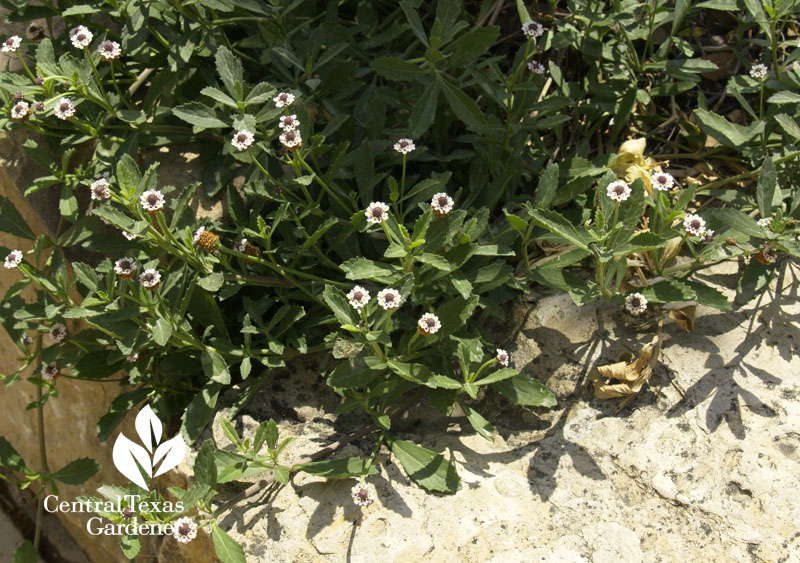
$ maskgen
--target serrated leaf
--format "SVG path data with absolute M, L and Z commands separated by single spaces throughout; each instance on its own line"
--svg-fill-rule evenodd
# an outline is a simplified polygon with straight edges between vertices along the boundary
M 392 440 L 391 445 L 392 452 L 401 464 L 409 477 L 427 490 L 450 493 L 454 493 L 460 488 L 461 482 L 454 465 L 446 460 L 442 455 L 407 441 L 401 440 Z
M 514 402 L 522 405 L 552 407 L 557 404 L 555 395 L 543 384 L 537 380 L 533 380 L 526 374 L 521 373 L 513 377 L 491 384 L 492 388 Z
M 212 538 L 214 545 L 216 554 L 223 563 L 246 563 L 246 560 L 243 547 L 229 536 L 226 532 L 222 530 L 216 522 L 212 522 Z
M 750 141 L 757 131 L 753 128 L 749 128 L 738 124 L 735 124 L 716 114 L 702 109 L 695 109 L 693 113 L 701 130 L 711 136 L 724 145 L 732 148 L 739 149 Z
M 767 218 L 771 217 L 773 210 L 773 202 L 777 186 L 777 173 L 771 156 L 767 156 L 763 163 L 757 187 L 757 196 L 758 206 L 762 217 Z
M 100 471 L 101 467 L 97 461 L 89 458 L 81 458 L 71 462 L 59 470 L 52 474 L 53 478 L 63 483 L 71 485 L 78 485 L 83 483 Z
M 25 463 L 22 457 L 4 437 L 0 436 L 0 466 L 19 472 L 23 472 L 26 467 Z
M 159 318 L 153 326 L 152 335 L 154 342 L 160 346 L 166 346 L 172 334 L 172 329 L 168 321 L 163 318 Z
M 483 437 L 488 440 L 493 441 L 494 428 L 481 414 L 464 403 L 460 403 L 460 405 L 472 427 Z
M 193 125 L 195 133 L 207 129 L 224 128 L 228 128 L 229 124 L 218 118 L 216 112 L 211 108 L 197 102 L 190 102 L 172 109 L 173 114 L 177 117 Z
M 483 112 L 474 100 L 470 97 L 460 88 L 453 85 L 446 80 L 439 77 L 442 89 L 446 99 L 456 117 L 460 120 L 470 129 L 477 132 L 486 132 L 489 128 Z
M 241 62 L 237 59 L 225 45 L 217 47 L 215 57 L 216 67 L 222 81 L 228 93 L 237 100 L 242 100 L 242 95 L 241 88 L 244 82 L 243 77 L 243 72 Z M 239 88 L 235 87 L 238 82 Z
M 224 284 L 224 274 L 221 272 L 216 272 L 197 280 L 197 285 L 206 290 L 213 293 L 219 291 Z
M 35 235 L 17 209 L 7 198 L 0 196 L 0 230 L 7 233 L 23 238 L 31 240 L 35 239 Z
M 126 534 L 120 537 L 120 546 L 125 556 L 132 560 L 137 556 L 141 548 L 141 542 L 137 536 Z
M 391 80 L 409 80 L 421 77 L 426 75 L 427 71 L 417 65 L 392 57 L 383 57 L 373 61 L 371 65 L 376 72 L 384 78 Z
M 204 87 L 200 92 L 201 95 L 204 95 L 216 101 L 221 103 L 226 106 L 238 109 L 238 106 L 235 100 L 223 92 L 213 87 Z
M 323 292 L 323 299 L 328 306 L 332 311 L 341 325 L 347 324 L 356 325 L 358 322 L 354 315 L 351 307 L 344 293 L 336 287 L 327 284 Z
M 588 244 L 593 241 L 591 235 L 580 228 L 573 225 L 566 219 L 557 212 L 543 209 L 533 209 L 530 212 L 532 218 L 536 223 L 557 235 L 565 241 L 576 246 L 581 249 L 589 251 Z
M 186 437 L 189 444 L 197 440 L 213 415 L 220 391 L 222 387 L 220 384 L 210 380 L 193 399 L 189 404 L 182 418 L 182 430 Z

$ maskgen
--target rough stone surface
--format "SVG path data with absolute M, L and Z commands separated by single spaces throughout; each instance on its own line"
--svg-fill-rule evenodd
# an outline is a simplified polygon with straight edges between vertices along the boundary
M 800 515 L 800 419 L 797 346 L 800 304 L 792 287 L 732 313 L 699 307 L 695 333 L 689 335 L 672 322 L 664 325 L 664 350 L 648 387 L 616 416 L 617 400 L 595 401 L 587 376 L 595 366 L 614 362 L 621 351 L 636 351 L 653 337 L 651 332 L 637 332 L 619 309 L 602 301 L 577 309 L 565 295 L 543 292 L 512 320 L 522 327 L 509 347 L 515 366 L 546 381 L 558 394 L 560 405 L 554 410 L 514 408 L 490 393 L 476 404 L 498 430 L 493 443 L 477 436 L 462 416 L 444 420 L 424 408 L 411 412 L 396 433 L 456 460 L 463 486 L 455 496 L 428 495 L 412 483 L 384 449 L 379 456 L 380 474 L 369 478 L 378 490 L 379 502 L 360 510 L 350 501 L 349 490 L 356 480 L 327 481 L 302 474 L 270 496 L 246 500 L 221 519 L 222 527 L 244 544 L 249 561 L 415 561 L 572 561 L 576 562 L 797 561 L 800 548 L 796 524 Z M 261 393 L 237 422 L 239 431 L 250 436 L 260 420 L 275 416 L 283 434 L 296 437 L 286 456 L 288 462 L 323 446 L 366 421 L 330 416 L 329 397 L 313 373 L 296 372 L 274 383 L 280 391 Z M 368 455 L 374 443 L 368 438 L 346 446 L 340 455 Z M 732 271 L 730 266 L 716 269 L 711 279 L 730 285 Z M 220 446 L 227 443 L 216 423 L 211 434 Z

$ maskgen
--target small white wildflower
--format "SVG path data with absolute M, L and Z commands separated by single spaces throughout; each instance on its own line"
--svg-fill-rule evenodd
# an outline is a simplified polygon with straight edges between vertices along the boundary
M 648 300 L 639 292 L 628 295 L 625 299 L 625 308 L 633 315 L 639 315 L 646 311 Z
M 137 363 L 141 358 L 141 352 L 137 351 L 126 358 L 127 362 L 132 363 Z
M 368 506 L 376 500 L 377 494 L 374 485 L 367 484 L 363 479 L 351 488 L 351 495 L 355 504 L 362 507 Z
M 115 60 L 119 58 L 121 54 L 121 49 L 119 43 L 112 41 L 109 40 L 102 42 L 98 49 L 99 54 L 104 61 L 109 62 Z
M 111 196 L 110 185 L 107 179 L 103 178 L 100 178 L 90 184 L 91 199 L 100 201 L 109 199 Z
M 295 98 L 293 94 L 286 92 L 280 92 L 273 100 L 278 108 L 288 107 L 294 102 Z
M 302 139 L 299 131 L 295 130 L 285 130 L 279 137 L 280 142 L 287 148 L 292 149 L 299 148 L 302 144 Z
M 712 241 L 714 235 L 714 231 L 710 229 L 706 229 L 703 233 L 703 242 L 707 243 Z
M 55 362 L 52 362 L 48 365 L 43 365 L 41 371 L 41 378 L 46 381 L 52 383 L 55 379 L 60 373 L 60 369 Z
M 546 69 L 544 65 L 539 62 L 534 60 L 527 63 L 527 68 L 536 74 L 544 74 Z
M 115 262 L 114 270 L 116 274 L 123 278 L 129 279 L 134 275 L 137 270 L 137 266 L 136 262 L 131 258 L 125 257 L 120 259 Z
M 497 348 L 496 351 L 496 359 L 499 363 L 505 367 L 508 367 L 509 365 L 510 356 L 506 350 L 501 349 Z
M 153 269 L 147 269 L 140 275 L 139 280 L 142 286 L 149 290 L 154 290 L 160 285 L 161 281 L 161 274 L 157 270 Z
M 299 121 L 296 115 L 292 114 L 294 115 L 281 116 L 279 120 L 279 126 L 282 130 L 287 131 L 295 130 L 299 125 Z
M 770 230 L 771 228 L 771 218 L 762 218 L 757 221 L 757 224 L 761 227 L 766 230 Z
M 163 208 L 165 200 L 163 194 L 156 190 L 148 190 L 143 193 L 140 198 L 140 202 L 144 209 L 151 213 L 159 212 Z
M 522 31 L 526 37 L 533 39 L 543 36 L 544 30 L 542 24 L 532 20 L 528 21 L 523 23 L 522 26 Z
M 347 295 L 348 300 L 351 306 L 358 311 L 362 308 L 367 305 L 370 300 L 370 295 L 368 291 L 361 286 L 356 285 Z
M 57 117 L 63 120 L 67 120 L 74 116 L 75 112 L 75 105 L 70 99 L 66 98 L 61 98 L 57 104 L 55 105 L 54 112 Z
M 235 133 L 231 141 L 232 145 L 241 151 L 249 149 L 252 145 L 254 141 L 254 134 L 247 130 L 242 130 Z
M 609 184 L 607 188 L 607 193 L 608 197 L 617 202 L 623 202 L 629 198 L 631 194 L 631 189 L 625 181 L 618 180 Z
M 405 138 L 400 138 L 394 145 L 394 150 L 401 154 L 407 154 L 411 152 L 416 148 L 414 143 L 411 139 Z
M 698 237 L 703 236 L 706 224 L 704 219 L 698 215 L 694 214 L 689 214 L 684 220 L 683 224 L 685 232 L 689 235 Z
M 2 44 L 2 48 L 0 50 L 7 53 L 12 52 L 16 52 L 20 45 L 22 40 L 21 37 L 15 35 L 7 38 Z
M 198 526 L 190 517 L 180 517 L 173 525 L 174 533 L 173 531 L 173 536 L 179 543 L 188 543 L 196 537 Z
M 126 231 L 122 231 L 122 235 L 129 241 L 132 241 L 138 239 L 138 236 L 134 234 L 129 233 Z
M 382 202 L 371 202 L 366 210 L 366 221 L 373 224 L 378 224 L 388 219 L 389 206 Z
M 70 39 L 73 46 L 78 49 L 82 49 L 90 45 L 94 35 L 83 25 L 79 25 L 70 31 Z
M 19 101 L 12 106 L 10 113 L 12 119 L 20 120 L 24 120 L 28 118 L 32 111 L 30 106 L 27 102 L 23 101 Z
M 386 288 L 377 293 L 377 300 L 379 305 L 385 310 L 392 310 L 396 309 L 400 306 L 402 298 L 400 292 L 392 288 Z
M 665 172 L 657 172 L 651 175 L 651 183 L 654 189 L 661 191 L 668 191 L 673 188 L 675 184 L 675 180 L 673 176 Z
M 52 342 L 56 343 L 60 343 L 64 341 L 67 337 L 67 328 L 64 324 L 60 323 L 55 323 L 51 328 L 49 332 L 49 337 Z
M 768 68 L 763 64 L 759 63 L 752 66 L 749 72 L 750 76 L 755 79 L 762 79 L 766 77 L 768 72 Z
M 6 257 L 4 263 L 4 268 L 9 269 L 17 268 L 22 261 L 23 257 L 23 253 L 19 250 L 12 250 Z
M 435 333 L 442 327 L 439 319 L 435 314 L 429 313 L 425 313 L 418 321 L 417 325 L 419 331 L 424 335 L 430 335 Z
M 448 216 L 452 210 L 454 205 L 453 199 L 447 194 L 443 192 L 434 194 L 430 205 L 437 217 L 442 218 Z
M 239 252 L 244 253 L 247 247 L 248 240 L 245 238 L 243 238 L 235 244 L 235 250 Z

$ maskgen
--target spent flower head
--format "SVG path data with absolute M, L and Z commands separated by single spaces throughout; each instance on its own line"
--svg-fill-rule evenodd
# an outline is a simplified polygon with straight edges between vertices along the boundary
M 128 279 L 132 277 L 137 270 L 137 265 L 134 259 L 127 257 L 123 257 L 115 262 L 114 269 L 115 273 L 121 277 Z
M 430 204 L 433 211 L 438 218 L 443 218 L 449 215 L 454 206 L 454 200 L 447 194 L 443 192 L 434 194 Z
M 368 223 L 377 224 L 384 222 L 388 219 L 389 206 L 382 202 L 371 202 L 366 210 L 366 219 Z
M 22 261 L 23 257 L 23 253 L 19 250 L 12 250 L 6 257 L 4 263 L 4 268 L 9 269 L 17 268 Z
M 62 323 L 56 323 L 50 328 L 49 335 L 50 340 L 54 343 L 60 343 L 66 340 L 68 334 L 66 326 Z
M 757 260 L 762 264 L 767 265 L 774 264 L 777 260 L 778 256 L 777 251 L 774 247 L 769 244 L 764 244 L 759 250 L 756 256 Z
M 65 98 L 61 98 L 57 103 L 54 108 L 54 113 L 59 119 L 66 120 L 70 119 L 75 113 L 75 106 L 71 99 Z
M 496 361 L 505 367 L 509 366 L 510 357 L 509 353 L 505 350 L 497 348 L 496 351 Z
M 522 23 L 522 31 L 527 38 L 533 39 L 543 36 L 544 31 L 543 25 L 538 22 L 531 20 Z
M 714 235 L 714 231 L 710 229 L 706 229 L 703 233 L 703 241 L 704 243 L 708 243 L 712 241 Z
M 377 300 L 379 305 L 385 310 L 392 310 L 396 309 L 400 306 L 402 299 L 401 294 L 396 290 L 392 288 L 386 288 L 377 293 Z
M 15 35 L 9 37 L 2 43 L 2 47 L 0 49 L 3 52 L 9 53 L 12 52 L 16 52 L 20 45 L 22 40 L 21 37 Z
M 356 505 L 363 507 L 369 506 L 371 504 L 376 500 L 377 494 L 374 485 L 367 484 L 363 479 L 351 488 L 351 495 L 353 500 Z
M 400 138 L 394 145 L 394 150 L 401 154 L 407 154 L 411 152 L 416 148 L 413 140 L 406 138 Z
M 281 116 L 279 120 L 279 126 L 282 130 L 287 131 L 291 131 L 296 129 L 299 125 L 299 121 L 296 115 L 292 114 L 292 115 Z
M 252 145 L 254 141 L 254 134 L 248 130 L 244 129 L 246 130 L 241 130 L 235 133 L 231 141 L 232 145 L 240 151 L 248 150 Z
M 23 121 L 27 119 L 30 115 L 32 111 L 30 106 L 27 102 L 23 101 L 17 101 L 12 107 L 10 113 L 11 118 L 17 120 Z
M 299 131 L 295 130 L 285 130 L 279 137 L 280 142 L 288 149 L 293 150 L 298 148 L 302 146 L 302 139 Z
M 110 199 L 111 196 L 110 185 L 106 178 L 99 178 L 90 184 L 91 199 L 100 201 Z
M 94 35 L 83 25 L 79 25 L 70 31 L 70 40 L 73 46 L 78 49 L 82 49 L 90 45 Z
M 161 274 L 157 270 L 153 269 L 147 269 L 141 274 L 139 278 L 140 284 L 148 290 L 154 290 L 158 288 L 161 283 Z
M 545 66 L 541 63 L 534 60 L 527 63 L 527 68 L 532 72 L 536 74 L 544 74 L 546 70 Z
M 631 189 L 625 181 L 621 180 L 617 180 L 609 184 L 607 188 L 607 193 L 608 197 L 617 202 L 623 202 L 629 198 L 631 194 Z
M 704 219 L 698 215 L 694 214 L 691 214 L 686 216 L 683 223 L 684 230 L 687 235 L 700 237 L 704 234 L 706 223 Z
M 157 190 L 147 190 L 140 196 L 140 202 L 144 209 L 150 213 L 156 213 L 162 209 L 164 205 L 165 199 L 162 193 Z
M 434 313 L 425 313 L 419 318 L 417 325 L 419 332 L 426 336 L 434 334 L 442 327 L 439 319 Z
M 41 371 L 41 378 L 48 382 L 53 383 L 56 377 L 60 374 L 60 370 L 56 362 L 52 362 L 47 365 L 43 365 Z
M 646 312 L 648 300 L 640 293 L 636 292 L 628 295 L 625 299 L 625 308 L 633 315 L 639 315 Z
M 364 287 L 357 285 L 347 294 L 347 298 L 351 306 L 358 311 L 368 304 L 370 300 L 370 294 Z
M 665 172 L 654 172 L 650 177 L 653 188 L 660 191 L 668 191 L 673 188 L 675 184 L 675 180 L 673 176 Z
M 113 61 L 119 58 L 121 54 L 120 44 L 114 41 L 106 40 L 99 46 L 98 51 L 102 59 L 107 62 Z
M 197 246 L 209 252 L 215 252 L 217 244 L 219 240 L 219 236 L 202 226 L 194 232 L 192 242 Z
M 295 98 L 293 94 L 286 92 L 280 92 L 277 96 L 273 98 L 276 107 L 281 108 L 290 106 L 294 102 Z
M 766 77 L 768 72 L 768 68 L 763 64 L 759 63 L 752 66 L 749 73 L 752 78 L 760 80 Z
M 174 533 L 173 531 L 173 536 L 179 543 L 188 543 L 196 537 L 198 526 L 190 517 L 180 517 L 173 525 Z

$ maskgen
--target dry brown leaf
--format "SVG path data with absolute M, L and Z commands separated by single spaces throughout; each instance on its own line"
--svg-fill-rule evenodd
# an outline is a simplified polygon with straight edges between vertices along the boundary
M 660 329 L 652 341 L 643 347 L 637 359 L 633 361 L 633 354 L 626 352 L 620 354 L 618 362 L 610 365 L 598 366 L 592 376 L 596 399 L 607 399 L 632 396 L 638 393 L 651 376 L 653 367 L 657 361 L 660 350 L 661 340 Z M 613 379 L 618 383 L 606 383 L 606 379 Z
M 696 305 L 689 305 L 678 309 L 670 310 L 669 317 L 685 330 L 690 333 L 693 332 L 696 316 Z
M 664 266 L 678 254 L 680 250 L 683 243 L 682 237 L 676 237 L 668 240 L 666 245 L 661 256 L 661 263 L 662 267 Z

